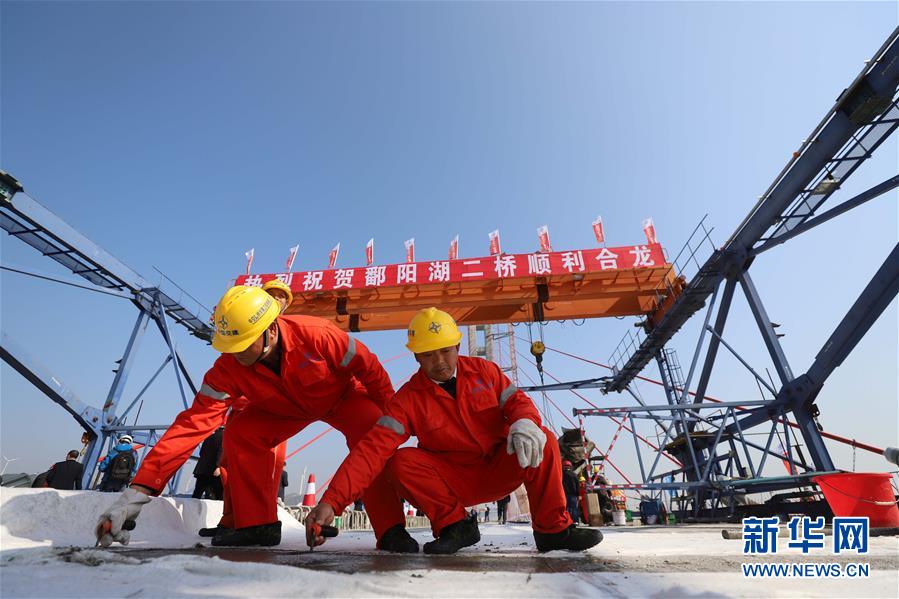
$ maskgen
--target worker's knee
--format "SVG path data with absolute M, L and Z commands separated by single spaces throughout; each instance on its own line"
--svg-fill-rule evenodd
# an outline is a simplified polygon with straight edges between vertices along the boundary
M 391 478 L 395 480 L 401 479 L 406 473 L 420 473 L 422 465 L 424 465 L 423 453 L 419 448 L 407 447 L 398 449 L 386 465 L 386 470 Z

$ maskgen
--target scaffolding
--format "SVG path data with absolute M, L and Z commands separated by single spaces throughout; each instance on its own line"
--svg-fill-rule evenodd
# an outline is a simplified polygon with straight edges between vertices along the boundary
M 137 316 L 121 358 L 116 361 L 113 380 L 102 407 L 92 406 L 83 401 L 48 368 L 42 365 L 4 333 L 0 347 L 0 357 L 43 393 L 69 413 L 85 431 L 87 438 L 82 485 L 89 489 L 102 454 L 112 449 L 118 437 L 126 433 L 143 446 L 140 459 L 154 444 L 169 425 L 126 425 L 126 418 L 158 376 L 168 367 L 174 372 L 183 407 L 187 407 L 197 389 L 172 339 L 171 323 L 183 327 L 193 336 L 205 341 L 211 340 L 212 330 L 208 323 L 210 311 L 164 275 L 160 284 L 151 283 L 81 234 L 55 214 L 26 194 L 17 179 L 0 170 L 0 225 L 9 235 L 22 241 L 87 282 L 74 286 L 126 299 L 137 309 Z M 123 411 L 118 411 L 142 338 L 152 322 L 168 348 L 162 363 Z M 71 282 L 3 265 L 5 270 L 71 285 Z M 177 489 L 180 473 L 169 484 L 170 490 Z
M 626 393 L 640 405 L 573 410 L 576 417 L 599 416 L 649 420 L 664 438 L 646 470 L 640 451 L 636 426 L 632 427 L 643 483 L 622 486 L 660 495 L 665 491 L 680 493 L 681 516 L 733 514 L 747 494 L 793 489 L 792 498 L 811 498 L 812 491 L 803 491 L 817 476 L 837 471 L 823 440 L 827 436 L 816 423 L 819 410 L 815 401 L 831 373 L 841 364 L 899 292 L 899 243 L 895 246 L 822 347 L 807 372 L 795 374 L 782 347 L 776 324 L 769 316 L 749 271 L 753 263 L 764 253 L 899 186 L 898 174 L 826 211 L 818 211 L 899 127 L 899 68 L 899 28 L 892 33 L 796 152 L 727 241 L 719 247 L 711 242 L 711 231 L 702 220 L 672 263 L 678 276 L 665 278 L 670 290 L 655 310 L 639 322 L 638 332 L 629 331 L 611 356 L 611 375 L 582 381 L 530 387 L 540 391 L 597 387 L 604 393 Z M 737 287 L 745 296 L 765 349 L 774 366 L 776 378 L 763 376 L 725 339 L 725 326 Z M 705 394 L 720 349 L 732 354 L 756 381 L 763 400 L 721 403 Z M 685 379 L 667 343 L 705 307 L 706 312 Z M 657 364 L 667 403 L 649 406 L 632 390 L 632 383 L 652 360 Z M 770 456 L 784 463 L 788 475 L 767 478 L 762 471 Z M 656 472 L 662 454 L 682 464 L 677 469 Z M 764 444 L 749 440 L 749 431 L 762 428 Z

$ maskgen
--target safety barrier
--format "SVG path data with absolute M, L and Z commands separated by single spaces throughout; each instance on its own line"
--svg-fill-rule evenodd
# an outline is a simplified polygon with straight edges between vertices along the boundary
M 356 531 L 373 530 L 369 520 L 367 512 L 348 509 L 335 520 L 335 525 L 339 530 Z M 428 518 L 424 516 L 406 516 L 406 528 L 410 529 L 417 528 L 430 528 L 430 522 Z M 305 506 L 286 506 L 286 508 L 291 514 L 295 518 L 300 522 L 304 521 L 306 516 L 312 508 Z

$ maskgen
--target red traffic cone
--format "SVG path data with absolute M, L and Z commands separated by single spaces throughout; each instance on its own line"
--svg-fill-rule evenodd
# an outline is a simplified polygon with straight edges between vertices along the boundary
M 307 485 L 306 491 L 303 498 L 302 506 L 306 506 L 313 507 L 316 505 L 316 499 L 315 478 L 314 474 L 310 474 Z

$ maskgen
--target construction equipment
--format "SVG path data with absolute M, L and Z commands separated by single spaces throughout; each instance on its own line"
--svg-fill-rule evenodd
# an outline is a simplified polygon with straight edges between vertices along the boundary
M 664 438 L 648 472 L 637 449 L 643 484 L 628 487 L 645 489 L 661 497 L 663 491 L 680 492 L 684 502 L 680 516 L 714 515 L 720 510 L 735 518 L 737 509 L 750 509 L 741 498 L 753 493 L 810 487 L 812 477 L 836 471 L 817 421 L 818 411 L 815 401 L 828 378 L 846 358 L 899 292 L 899 243 L 895 246 L 803 374 L 794 374 L 781 344 L 777 325 L 769 316 L 748 270 L 763 253 L 899 186 L 898 174 L 820 214 L 819 209 L 899 126 L 899 29 L 895 30 L 830 109 L 726 242 L 719 247 L 711 242 L 710 232 L 702 221 L 673 262 L 678 273 L 673 291 L 638 325 L 644 334 L 627 333 L 613 355 L 611 376 L 576 382 L 530 388 L 540 390 L 598 387 L 605 393 L 627 393 L 641 405 L 573 410 L 576 416 L 627 417 L 636 441 L 635 419 L 651 419 Z M 725 325 L 737 287 L 741 287 L 779 381 L 763 377 L 724 338 Z M 722 347 L 737 358 L 757 383 L 764 398 L 758 401 L 714 402 L 705 395 L 718 352 Z M 685 379 L 676 376 L 666 346 L 676 333 L 707 304 L 705 319 Z M 629 386 L 651 360 L 657 361 L 668 404 L 648 405 Z M 765 476 L 764 467 L 769 456 L 786 465 L 787 476 Z M 671 457 L 682 464 L 680 468 L 657 473 L 660 455 Z M 748 431 L 767 426 L 763 442 L 752 442 Z M 687 283 L 685 265 L 695 263 L 698 267 Z M 815 509 L 814 502 L 798 502 L 794 509 Z M 701 248 L 709 248 L 710 256 L 700 265 Z M 771 443 L 781 437 L 781 448 Z M 798 449 L 801 438 L 806 453 Z
M 650 314 L 676 289 L 673 268 L 666 262 L 661 245 L 652 245 L 577 250 L 562 252 L 497 256 L 291 273 L 241 275 L 235 280 L 238 285 L 261 286 L 277 278 L 290 287 L 294 299 L 284 313 L 313 315 L 332 320 L 346 331 L 403 329 L 419 310 L 437 305 L 449 314 L 459 326 Z
M 168 279 L 158 284 L 151 283 L 75 230 L 56 215 L 25 193 L 21 184 L 8 173 L 0 171 L 0 227 L 84 280 L 85 285 L 5 266 L 6 270 L 50 280 L 121 298 L 132 303 L 138 309 L 138 315 L 122 357 L 116 361 L 115 376 L 102 407 L 98 408 L 82 402 L 75 393 L 4 333 L 0 345 L 0 357 L 42 392 L 65 409 L 83 428 L 89 439 L 84 458 L 83 487 L 88 488 L 106 444 L 110 450 L 120 434 L 127 433 L 145 445 L 143 452 L 148 451 L 168 425 L 128 425 L 125 418 L 168 364 L 172 365 L 184 408 L 197 390 L 175 346 L 170 329 L 170 320 L 183 327 L 192 335 L 205 341 L 211 340 L 212 330 L 209 325 L 209 310 Z M 159 331 L 169 351 L 162 364 L 123 412 L 117 411 L 142 338 L 150 321 Z M 176 489 L 179 477 L 170 483 L 171 490 Z

